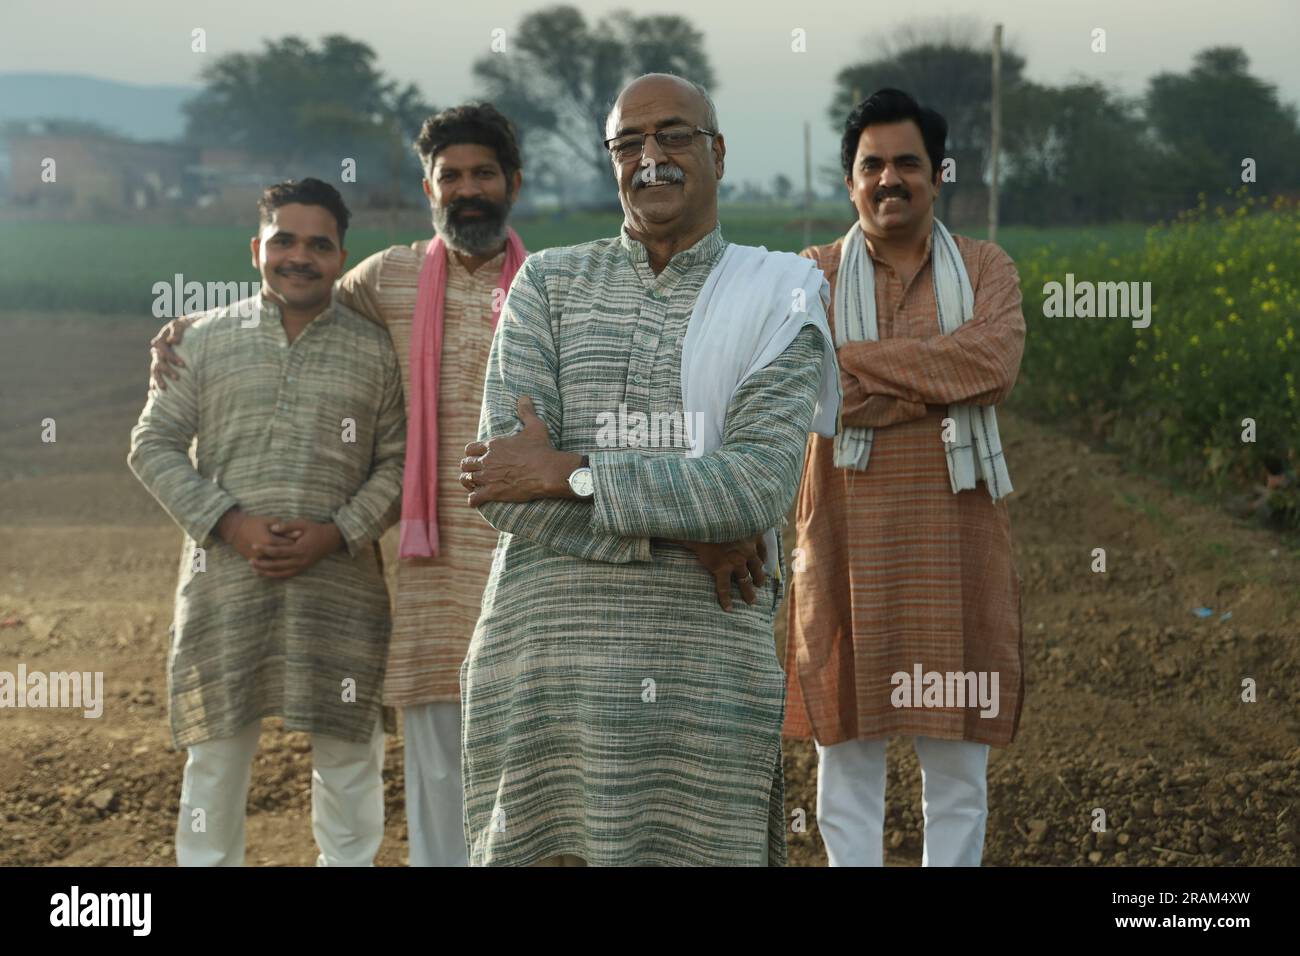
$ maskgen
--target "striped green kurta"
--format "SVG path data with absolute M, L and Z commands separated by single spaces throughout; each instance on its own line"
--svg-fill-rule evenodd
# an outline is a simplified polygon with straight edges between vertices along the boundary
M 729 542 L 781 525 L 796 491 L 824 359 L 818 331 L 806 327 L 776 361 L 744 382 L 730 404 L 722 448 L 702 458 L 687 458 L 685 439 L 672 448 L 602 449 L 597 439 L 602 413 L 681 414 L 681 346 L 698 292 L 727 245 L 718 228 L 654 275 L 644 246 L 626 236 L 532 254 L 514 281 L 492 345 L 479 439 L 510 434 L 516 427 L 516 397 L 530 394 L 557 448 L 590 456 L 595 482 L 594 502 L 556 499 L 483 505 L 481 514 L 502 533 L 461 677 L 466 832 L 471 865 L 521 865 L 565 853 L 599 865 L 780 865 L 786 861 L 780 738 L 786 681 L 774 649 L 773 617 L 780 586 L 770 580 L 750 607 L 736 593 L 730 614 L 718 607 L 712 578 L 690 551 L 659 539 Z
M 173 737 L 178 748 L 229 736 L 259 717 L 281 715 L 287 728 L 363 742 L 369 739 L 379 714 L 390 627 L 389 605 L 375 544 L 398 516 L 405 440 L 405 418 L 399 366 L 387 331 L 335 303 L 288 343 L 277 306 L 260 298 L 256 326 L 237 305 L 202 314 L 177 349 L 188 369 L 164 391 L 153 391 L 132 434 L 129 466 L 185 533 L 168 672 Z M 220 517 L 236 504 L 248 514 L 335 522 L 347 545 L 297 576 L 281 580 L 259 577 L 240 554 L 211 534 Z M 206 566 L 201 571 L 190 558 L 200 546 Z M 196 436 L 194 463 L 187 452 Z

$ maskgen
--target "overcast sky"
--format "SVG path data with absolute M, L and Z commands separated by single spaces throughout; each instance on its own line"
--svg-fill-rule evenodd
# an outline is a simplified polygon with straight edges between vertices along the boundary
M 1079 76 L 1100 79 L 1128 93 L 1139 93 L 1150 76 L 1163 70 L 1186 71 L 1195 51 L 1211 45 L 1237 45 L 1247 50 L 1253 73 L 1278 86 L 1285 101 L 1300 102 L 1300 58 L 1296 55 L 1300 10 L 1299 0 L 1073 0 L 984 0 L 955 3 L 921 0 L 892 4 L 827 0 L 815 3 L 766 0 L 661 0 L 653 4 L 599 0 L 576 0 L 589 22 L 614 9 L 683 14 L 702 32 L 718 81 L 716 99 L 728 147 L 728 179 L 768 182 L 781 171 L 802 182 L 802 121 L 812 121 L 814 165 L 835 159 L 838 139 L 825 117 L 836 73 L 843 67 L 872 57 L 871 39 L 887 36 L 904 21 L 957 16 L 1004 23 L 1004 42 L 1026 57 L 1028 78 L 1053 83 Z M 264 39 L 294 33 L 313 39 L 336 31 L 364 41 L 378 52 L 381 69 L 400 81 L 417 83 L 429 101 L 444 107 L 476 94 L 469 65 L 487 50 L 493 28 L 514 29 L 523 13 L 553 4 L 548 0 L 471 0 L 354 0 L 177 2 L 173 0 L 0 0 L 0 70 L 81 73 L 141 84 L 197 83 L 205 55 L 190 51 L 190 32 L 195 26 L 206 29 L 209 58 L 225 52 L 256 50 Z M 1096 26 L 1107 30 L 1107 52 L 1098 55 L 1090 50 L 1090 33 Z M 791 30 L 806 30 L 807 53 L 791 53 Z

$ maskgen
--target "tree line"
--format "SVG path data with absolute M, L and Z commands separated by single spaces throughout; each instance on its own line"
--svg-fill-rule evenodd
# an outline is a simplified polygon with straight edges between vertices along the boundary
M 1256 181 L 1265 193 L 1300 191 L 1300 128 L 1294 106 L 1282 102 L 1275 87 L 1252 75 L 1246 52 L 1232 46 L 1200 50 L 1186 73 L 1163 72 L 1151 77 L 1141 96 L 1126 96 L 1097 81 L 1078 80 L 1054 87 L 1025 78 L 1026 57 L 1014 49 L 1003 50 L 1002 222 L 1075 224 L 1167 218 L 1196 203 L 1198 194 Z M 295 36 L 269 41 L 257 52 L 223 55 L 203 70 L 203 91 L 186 105 L 187 139 L 194 143 L 246 147 L 282 168 L 336 170 L 340 155 L 392 172 L 367 195 L 370 202 L 418 201 L 418 168 L 408 146 L 424 117 L 435 109 L 412 84 L 402 86 L 379 71 L 372 47 L 345 36 L 330 35 L 315 46 Z M 479 57 L 471 68 L 479 92 L 516 121 L 532 185 L 580 205 L 594 187 L 608 193 L 608 160 L 601 145 L 605 115 L 617 90 L 633 76 L 654 71 L 678 73 L 716 91 L 718 83 L 701 34 L 685 17 L 616 12 L 591 22 L 573 6 L 554 6 L 525 14 L 495 50 Z M 934 26 L 910 25 L 873 44 L 876 57 L 841 69 L 823 115 L 838 132 L 852 104 L 881 86 L 898 86 L 946 116 L 957 180 L 944 186 L 941 217 L 964 191 L 985 189 L 989 150 L 991 79 L 990 32 L 977 24 L 956 22 Z M 819 182 L 840 182 L 838 161 L 819 169 Z M 790 178 L 782 175 L 774 191 L 789 196 Z

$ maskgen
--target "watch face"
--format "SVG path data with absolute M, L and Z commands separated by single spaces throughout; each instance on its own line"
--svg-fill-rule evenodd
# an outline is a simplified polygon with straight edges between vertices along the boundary
M 594 493 L 594 481 L 590 468 L 581 468 L 574 471 L 570 477 L 569 482 L 571 488 L 575 494 L 581 497 L 591 497 Z

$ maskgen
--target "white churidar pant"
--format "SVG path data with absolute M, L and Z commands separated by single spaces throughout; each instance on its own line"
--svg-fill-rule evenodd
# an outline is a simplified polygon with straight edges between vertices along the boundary
M 818 754 L 817 821 L 832 866 L 883 866 L 886 768 L 886 739 L 854 739 L 826 747 L 816 744 Z M 987 815 L 986 770 L 989 745 L 914 736 L 913 742 L 921 766 L 924 824 L 923 866 L 980 866 Z
M 382 841 L 384 810 L 382 771 L 384 752 L 382 723 L 377 720 L 370 742 L 356 743 L 320 734 L 312 734 L 312 825 L 319 852 L 317 866 L 371 866 Z M 246 807 L 253 759 L 257 749 L 262 721 L 249 723 L 234 736 L 190 746 L 184 772 L 176 839 L 177 863 L 181 866 L 240 866 L 244 864 Z
M 409 862 L 411 867 L 468 867 L 468 860 L 465 836 L 461 768 L 461 710 L 459 702 L 438 703 L 403 708 L 404 753 Z

